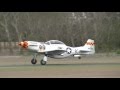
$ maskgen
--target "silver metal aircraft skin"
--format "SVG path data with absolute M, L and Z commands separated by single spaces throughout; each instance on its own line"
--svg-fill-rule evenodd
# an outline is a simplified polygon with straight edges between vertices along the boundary
M 59 59 L 65 58 L 71 56 L 76 57 L 80 59 L 81 57 L 81 55 L 87 55 L 94 54 L 95 52 L 95 45 L 94 40 L 90 39 L 88 39 L 84 46 L 76 47 L 71 47 L 66 45 L 62 42 L 58 40 L 50 40 L 46 42 L 42 42 L 30 41 L 24 41 L 19 43 L 19 44 L 22 48 L 26 49 L 35 53 L 33 59 L 31 61 L 32 64 L 36 64 L 37 62 L 36 58 L 38 54 L 39 53 L 44 55 L 43 59 L 40 61 L 41 65 L 46 65 L 47 61 L 47 57 Z

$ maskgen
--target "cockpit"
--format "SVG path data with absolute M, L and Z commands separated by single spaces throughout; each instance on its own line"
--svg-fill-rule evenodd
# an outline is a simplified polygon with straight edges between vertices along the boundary
M 50 40 L 46 42 L 44 43 L 49 45 L 50 44 L 64 44 L 64 43 L 58 40 Z

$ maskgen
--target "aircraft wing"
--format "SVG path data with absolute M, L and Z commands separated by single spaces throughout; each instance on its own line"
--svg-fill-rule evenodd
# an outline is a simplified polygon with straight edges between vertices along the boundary
M 80 50 L 80 54 L 81 53 L 91 52 L 89 50 Z
M 49 51 L 45 53 L 47 54 L 49 54 L 52 55 L 50 54 L 54 55 L 52 54 L 56 55 L 60 55 L 65 52 L 67 51 L 64 50 L 55 50 L 53 51 Z
M 85 55 L 90 53 L 92 51 L 88 50 L 81 50 L 78 52 L 82 55 Z

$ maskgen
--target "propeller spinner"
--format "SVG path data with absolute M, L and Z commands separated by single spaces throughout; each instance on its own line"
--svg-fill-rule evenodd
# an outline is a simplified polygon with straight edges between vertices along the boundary
M 28 46 L 28 42 L 27 41 L 23 41 L 19 43 L 19 47 L 20 46 L 24 48 L 27 48 Z

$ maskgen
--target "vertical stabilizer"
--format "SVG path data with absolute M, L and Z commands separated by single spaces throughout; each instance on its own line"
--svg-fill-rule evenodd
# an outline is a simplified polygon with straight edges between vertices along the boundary
M 88 39 L 84 46 L 85 48 L 91 50 L 90 54 L 94 54 L 95 52 L 95 45 L 94 40 L 90 39 Z

